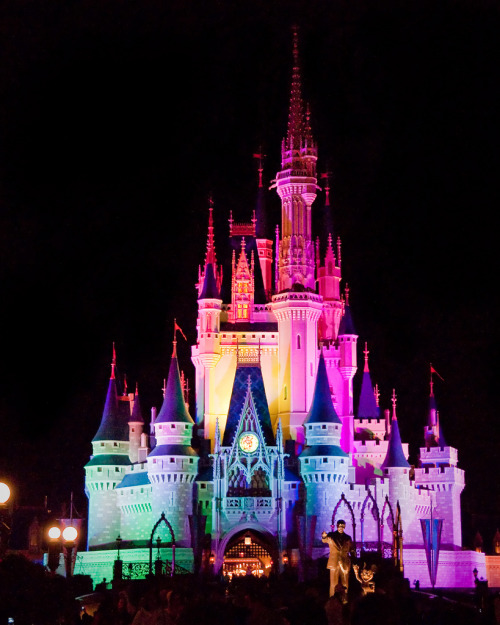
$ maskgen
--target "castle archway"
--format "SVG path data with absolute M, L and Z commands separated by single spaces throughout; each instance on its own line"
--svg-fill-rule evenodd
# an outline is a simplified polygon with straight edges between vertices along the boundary
M 222 573 L 227 577 L 252 575 L 257 577 L 268 576 L 273 571 L 277 571 L 278 559 L 278 551 L 275 538 L 269 534 L 253 528 L 246 528 L 236 532 L 223 543 Z

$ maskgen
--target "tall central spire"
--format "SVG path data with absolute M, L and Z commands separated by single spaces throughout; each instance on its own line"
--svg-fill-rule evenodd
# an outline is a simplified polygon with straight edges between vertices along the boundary
M 316 197 L 317 182 L 316 173 L 317 150 L 311 132 L 309 120 L 309 109 L 305 106 L 302 96 L 297 27 L 293 29 L 293 64 L 287 135 L 282 144 L 282 157 L 281 170 L 277 175 L 275 186 L 282 202 L 282 239 L 280 247 L 278 291 L 291 290 L 296 284 L 310 291 L 314 291 L 316 282 L 314 252 L 311 229 L 311 207 Z
M 289 109 L 288 132 L 286 142 L 286 146 L 288 150 L 299 147 L 304 130 L 304 104 L 302 98 L 301 79 L 299 62 L 298 43 L 298 30 L 294 27 L 293 36 L 293 64 L 291 89 Z

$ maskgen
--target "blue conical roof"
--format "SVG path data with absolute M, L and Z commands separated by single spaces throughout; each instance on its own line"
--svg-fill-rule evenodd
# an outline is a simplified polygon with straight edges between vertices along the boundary
M 356 333 L 353 322 L 350 307 L 348 304 L 346 304 L 344 314 L 340 322 L 339 327 L 338 335 L 356 335 Z
M 363 373 L 361 389 L 358 407 L 357 417 L 361 419 L 372 418 L 378 418 L 380 415 L 379 407 L 377 406 L 373 389 L 370 373 L 367 369 Z
M 163 404 L 160 411 L 155 420 L 155 423 L 188 423 L 193 424 L 194 422 L 187 410 L 183 395 L 177 359 L 175 353 L 171 359 L 166 389 Z
M 321 352 L 319 362 L 313 398 L 310 410 L 303 424 L 322 423 L 342 423 L 336 412 L 332 401 L 329 382 L 323 354 Z
M 99 428 L 92 442 L 101 441 L 128 441 L 128 424 L 125 418 L 120 413 L 115 378 L 111 377 L 108 388 L 105 404 L 101 421 Z
M 397 418 L 393 417 L 392 422 L 387 454 L 385 459 L 381 466 L 382 469 L 391 468 L 409 468 L 410 466 L 406 459 L 402 446 L 398 423 Z
M 247 366 L 243 364 L 238 364 L 235 374 L 225 430 L 223 436 L 222 445 L 227 447 L 231 445 L 237 432 L 249 388 L 250 388 L 255 408 L 266 444 L 273 447 L 276 444 L 273 432 L 262 372 L 259 365 L 251 366 Z
M 207 263 L 205 267 L 205 274 L 203 280 L 203 287 L 199 299 L 220 299 L 220 295 L 219 290 L 217 286 L 216 278 L 213 263 Z
M 143 420 L 139 396 L 138 392 L 136 392 L 134 398 L 134 402 L 132 412 L 128 422 L 133 423 L 144 423 L 144 418 Z

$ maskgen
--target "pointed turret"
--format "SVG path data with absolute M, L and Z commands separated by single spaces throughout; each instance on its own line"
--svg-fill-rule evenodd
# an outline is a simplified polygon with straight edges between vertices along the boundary
M 167 384 L 165 392 L 164 399 L 161 409 L 156 418 L 155 422 L 155 426 L 161 423 L 186 423 L 193 424 L 194 422 L 187 410 L 183 395 L 175 345 L 174 340 L 174 349 L 171 360 L 170 365 Z
M 114 343 L 113 346 L 113 357 L 111 367 L 111 372 L 106 399 L 101 421 L 99 428 L 92 442 L 101 441 L 128 441 L 128 424 L 121 414 L 119 409 L 118 398 L 115 375 L 116 361 L 116 353 Z
M 365 343 L 365 348 L 364 352 L 365 360 L 362 382 L 359 401 L 357 417 L 360 419 L 377 419 L 381 415 L 377 405 L 369 369 L 368 360 L 369 350 L 368 352 L 367 343 Z
M 410 466 L 405 456 L 402 445 L 397 418 L 396 413 L 396 397 L 394 389 L 393 391 L 392 403 L 393 405 L 393 411 L 391 425 L 391 431 L 387 454 L 385 459 L 381 466 L 382 469 L 397 468 L 402 468 L 409 469 Z
M 131 462 L 133 463 L 137 462 L 139 456 L 138 451 L 141 446 L 142 437 L 144 426 L 144 420 L 142 416 L 138 388 L 138 384 L 136 384 L 135 394 L 134 395 L 132 411 L 128 421 L 129 429 L 129 439 L 130 443 L 129 454 Z
M 207 240 L 207 250 L 203 275 L 200 282 L 201 288 L 200 287 L 199 299 L 219 299 L 220 295 L 220 276 L 217 275 L 217 266 L 214 241 L 213 210 L 213 202 L 210 197 L 209 214 L 209 220 Z

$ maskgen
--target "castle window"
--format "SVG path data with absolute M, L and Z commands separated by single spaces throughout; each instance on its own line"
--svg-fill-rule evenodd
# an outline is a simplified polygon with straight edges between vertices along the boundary
M 115 472 L 119 472 L 120 471 L 119 467 L 115 467 Z
M 296 489 L 297 488 L 297 484 L 296 483 L 292 483 L 292 489 Z
M 170 427 L 172 428 L 170 429 L 175 429 L 175 424 L 172 423 Z
M 175 459 L 174 458 L 170 458 L 169 461 L 170 463 L 174 463 Z
M 97 467 L 97 472 L 101 472 L 103 471 L 102 467 Z
M 188 430 L 189 427 L 186 423 L 185 428 L 185 430 Z
M 344 459 L 341 459 L 341 463 L 343 464 L 344 463 Z
M 104 447 L 105 445 L 104 441 L 103 443 L 102 441 L 100 444 L 100 447 Z
M 328 462 L 328 458 L 323 458 L 323 463 L 327 463 Z
M 305 462 L 305 464 L 309 464 L 309 459 L 306 459 Z
M 118 447 L 118 443 L 116 442 L 114 442 L 113 445 L 114 447 Z
M 287 398 L 287 387 L 288 386 L 284 385 L 283 394 L 283 399 L 286 400 Z
M 135 428 L 132 427 L 131 430 L 133 432 L 135 432 Z
M 326 425 L 322 425 L 322 429 L 326 429 L 327 426 Z
M 299 333 L 297 336 L 297 349 L 301 349 L 301 338 Z
M 190 465 L 191 464 L 193 464 L 193 460 L 191 457 L 189 460 Z

